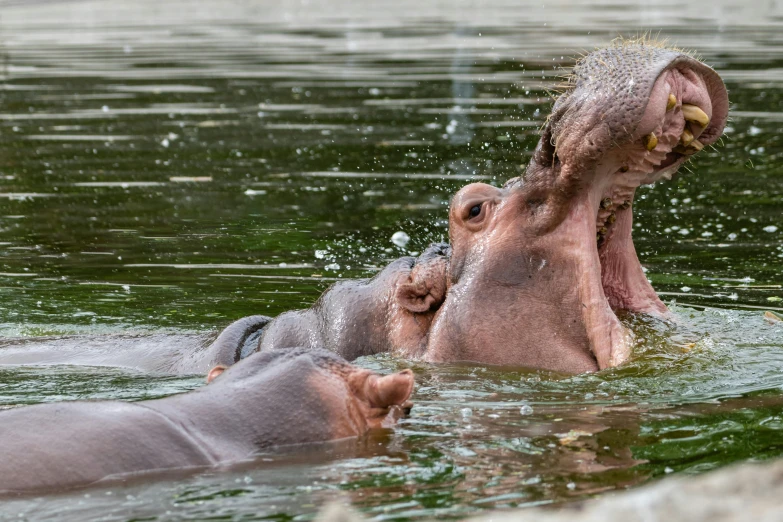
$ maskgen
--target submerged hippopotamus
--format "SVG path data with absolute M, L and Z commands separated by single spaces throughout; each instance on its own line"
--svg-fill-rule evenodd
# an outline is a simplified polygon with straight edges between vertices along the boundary
M 178 471 L 192 471 L 246 461 L 261 451 L 280 446 L 329 441 L 362 435 L 371 428 L 391 426 L 398 417 L 410 408 L 409 400 L 414 384 L 410 369 L 384 377 L 351 365 L 333 353 L 323 350 L 290 349 L 265 351 L 251 356 L 225 371 L 219 366 L 210 372 L 208 380 L 213 382 L 201 389 L 161 399 L 131 403 L 111 401 L 67 402 L 30 406 L 0 412 L 0 446 L 4 449 L 0 463 L 0 494 L 17 494 L 70 489 L 110 480 L 125 480 L 136 477 Z
M 285 313 L 272 321 L 259 315 L 233 324 L 210 349 L 224 362 L 241 357 L 243 352 L 290 346 L 325 346 L 347 358 L 384 351 L 435 362 L 456 361 L 521 366 L 573 373 L 591 371 L 619 365 L 629 357 L 633 337 L 614 314 L 617 309 L 667 318 L 668 312 L 644 275 L 631 239 L 633 194 L 639 186 L 670 178 L 686 160 L 720 138 L 727 118 L 729 97 L 717 72 L 687 54 L 645 42 L 621 42 L 586 55 L 574 68 L 564 93 L 558 97 L 524 177 L 509 180 L 502 189 L 485 184 L 470 184 L 455 194 L 449 210 L 450 247 L 435 245 L 418 259 L 404 258 L 390 264 L 372 280 L 336 283 L 310 310 Z

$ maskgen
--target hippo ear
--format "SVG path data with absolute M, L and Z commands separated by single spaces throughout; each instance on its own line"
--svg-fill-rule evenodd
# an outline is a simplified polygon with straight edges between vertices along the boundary
M 211 369 L 208 373 L 206 378 L 207 384 L 211 383 L 212 381 L 224 372 L 228 368 L 224 365 L 217 365 Z
M 399 305 L 413 313 L 424 313 L 438 308 L 444 300 L 446 292 L 446 260 L 438 257 L 416 265 L 409 274 L 408 280 L 399 284 L 396 293 L 396 298 Z
M 375 408 L 386 408 L 396 405 L 404 405 L 408 400 L 413 392 L 414 382 L 414 375 L 411 370 L 407 369 L 394 374 L 383 376 L 372 374 L 366 382 L 364 393 L 371 406 Z
M 413 313 L 423 313 L 428 311 L 435 305 L 440 304 L 442 299 L 439 300 L 436 296 L 432 294 L 425 284 L 404 283 L 398 287 L 396 297 L 399 304 L 404 308 Z

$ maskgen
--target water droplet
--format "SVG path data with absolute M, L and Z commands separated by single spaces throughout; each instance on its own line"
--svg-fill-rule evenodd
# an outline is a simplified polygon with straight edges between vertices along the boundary
M 391 239 L 392 243 L 401 248 L 406 246 L 410 240 L 410 236 L 403 231 L 397 231 L 392 235 Z
M 525 404 L 521 406 L 519 411 L 521 415 L 526 416 L 526 415 L 530 415 L 533 413 L 533 409 L 530 405 L 526 404 Z

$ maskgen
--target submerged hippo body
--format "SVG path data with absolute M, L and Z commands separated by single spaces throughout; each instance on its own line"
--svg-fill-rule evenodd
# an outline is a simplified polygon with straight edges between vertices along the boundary
M 128 403 L 111 401 L 69 402 L 31 406 L 0 412 L 0 446 L 4 449 L 0 463 L 0 493 L 7 494 L 61 490 L 89 485 L 100 481 L 127 478 L 143 474 L 200 469 L 248 460 L 260 451 L 279 446 L 321 442 L 363 435 L 369 428 L 390 425 L 406 406 L 414 384 L 410 370 L 383 377 L 353 366 L 332 353 L 322 350 L 291 349 L 254 354 L 232 367 L 210 384 L 198 390 L 162 399 Z M 213 380 L 222 370 L 219 366 L 209 374 Z
M 450 205 L 450 256 L 442 249 L 436 270 L 424 271 L 412 288 L 435 288 L 424 307 L 408 307 L 400 320 L 390 299 L 367 299 L 365 295 L 336 287 L 328 290 L 311 310 L 284 314 L 268 325 L 258 349 L 320 343 L 349 358 L 384 350 L 433 362 L 458 361 L 531 367 L 573 373 L 598 370 L 620 364 L 629 357 L 632 337 L 613 312 L 620 309 L 667 318 L 668 312 L 645 277 L 631 239 L 634 191 L 641 185 L 670 178 L 689 157 L 719 139 L 726 121 L 729 103 L 725 86 L 715 71 L 690 56 L 649 43 L 624 41 L 587 55 L 576 65 L 565 93 L 558 98 L 524 177 L 508 181 L 503 188 L 474 183 L 459 191 Z M 382 273 L 375 281 L 379 295 L 392 296 L 397 280 Z M 362 337 L 371 341 L 359 346 L 349 340 Z M 395 274 L 394 263 L 386 271 Z

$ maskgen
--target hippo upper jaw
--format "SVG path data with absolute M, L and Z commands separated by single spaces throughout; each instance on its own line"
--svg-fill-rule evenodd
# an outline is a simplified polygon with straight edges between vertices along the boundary
M 450 294 L 434 323 L 427 356 L 432 360 L 470 360 L 478 362 L 529 366 L 573 373 L 616 366 L 629 358 L 633 338 L 614 313 L 620 309 L 666 317 L 668 313 L 644 274 L 631 239 L 633 197 L 638 186 L 670 178 L 685 161 L 720 137 L 728 114 L 728 97 L 722 80 L 711 68 L 680 52 L 641 42 L 624 42 L 586 56 L 575 68 L 567 90 L 556 102 L 524 178 L 510 180 L 502 190 L 480 184 L 467 187 L 455 196 L 451 214 L 452 266 Z M 470 317 L 460 302 L 479 306 L 480 321 Z
M 575 69 L 571 81 L 573 88 L 559 99 L 545 130 L 559 160 L 545 167 L 537 161 L 548 146 L 542 142 L 529 169 L 529 177 L 554 179 L 557 191 L 572 194 L 571 201 L 586 193 L 595 216 L 596 243 L 601 263 L 601 274 L 605 294 L 612 308 L 666 316 L 666 308 L 652 289 L 639 264 L 631 237 L 633 200 L 636 189 L 643 184 L 651 184 L 662 179 L 669 180 L 690 157 L 720 139 L 728 114 L 728 95 L 722 80 L 714 70 L 687 55 L 655 45 L 641 45 L 637 42 L 621 42 L 611 47 L 588 55 Z

